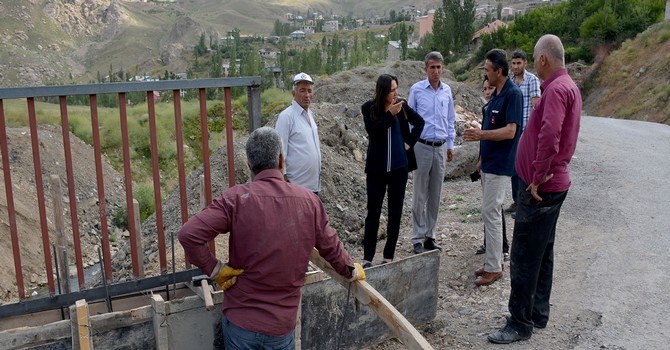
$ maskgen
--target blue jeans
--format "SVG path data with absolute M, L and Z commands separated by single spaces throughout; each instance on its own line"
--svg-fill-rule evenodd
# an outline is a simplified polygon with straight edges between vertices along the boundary
M 516 215 L 511 252 L 510 274 L 511 278 L 511 292 L 508 306 L 511 316 L 507 323 L 522 336 L 531 336 L 534 326 L 544 327 L 548 323 L 550 308 L 550 297 L 552 285 L 553 272 L 554 245 L 557 222 L 563 202 L 567 196 L 567 192 L 537 192 L 542 199 L 540 203 L 532 197 L 530 193 L 524 190 L 519 190 Z M 520 183 L 524 189 L 528 186 L 524 183 Z
M 249 331 L 239 327 L 231 322 L 223 314 L 222 319 L 222 327 L 225 350 L 286 350 L 295 348 L 294 341 L 294 330 L 284 336 L 277 337 L 255 332 Z

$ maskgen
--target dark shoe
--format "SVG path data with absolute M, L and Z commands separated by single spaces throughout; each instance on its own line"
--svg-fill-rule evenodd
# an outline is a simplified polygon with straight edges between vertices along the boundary
M 368 262 L 364 264 L 361 266 L 365 269 L 373 267 L 373 264 L 370 262 Z
M 479 276 L 475 279 L 474 284 L 478 286 L 486 286 L 491 284 L 502 277 L 502 272 L 488 272 L 484 271 L 482 275 Z
M 506 324 L 506 326 L 499 330 L 495 332 L 488 335 L 487 338 L 490 342 L 498 344 L 507 344 L 515 342 L 521 340 L 525 340 L 529 339 L 532 335 L 524 336 L 521 335 L 510 326 Z
M 504 253 L 503 254 L 503 260 L 504 262 L 508 262 L 510 259 L 510 254 L 506 252 Z
M 415 243 L 413 246 L 414 253 L 416 254 L 420 254 L 426 251 L 421 243 Z
M 515 212 L 517 208 L 517 204 L 516 203 L 512 203 L 508 208 L 504 209 L 505 214 L 506 213 L 510 213 Z
M 423 246 L 425 249 L 426 250 L 436 250 L 434 249 L 442 250 L 442 247 L 436 243 L 435 239 L 431 238 L 428 238 L 424 241 Z
M 546 328 L 546 324 L 540 324 L 534 323 L 534 328 L 541 329 L 542 329 Z
M 516 211 L 511 213 L 511 217 L 512 219 L 516 219 Z
M 481 245 L 476 251 L 476 255 L 480 255 L 485 253 L 486 251 L 486 247 L 485 245 Z

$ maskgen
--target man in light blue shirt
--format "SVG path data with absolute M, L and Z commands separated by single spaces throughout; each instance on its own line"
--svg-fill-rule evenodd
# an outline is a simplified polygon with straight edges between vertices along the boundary
M 455 120 L 454 102 L 450 87 L 440 80 L 443 69 L 443 56 L 438 52 L 430 52 L 425 57 L 425 69 L 428 79 L 417 82 L 411 87 L 408 102 L 409 106 L 416 111 L 424 118 L 425 124 L 419 140 L 414 149 L 418 167 L 413 176 L 413 196 L 412 219 L 413 226 L 411 236 L 414 252 L 418 255 L 426 250 L 441 249 L 435 240 L 435 230 L 439 209 L 440 199 L 445 170 L 445 152 L 447 161 L 452 161 L 454 157 L 453 153 L 455 134 L 454 124 Z
M 314 120 L 313 115 L 309 107 L 311 103 L 313 82 L 312 78 L 306 73 L 300 73 L 294 76 L 292 94 L 294 98 L 291 105 L 279 114 L 275 127 L 282 140 L 282 153 L 285 157 L 284 176 L 286 181 L 303 186 L 317 194 L 320 192 L 320 175 L 321 161 L 320 144 L 317 126 Z

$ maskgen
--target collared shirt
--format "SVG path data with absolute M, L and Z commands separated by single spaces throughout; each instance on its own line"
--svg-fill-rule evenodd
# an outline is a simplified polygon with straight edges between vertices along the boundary
M 523 131 L 527 125 L 530 114 L 533 107 L 532 104 L 532 99 L 541 95 L 539 79 L 535 75 L 531 73 L 526 70 L 525 69 L 522 81 L 518 85 L 523 95 L 523 119 L 521 129 Z M 510 76 L 509 79 L 513 81 L 516 85 L 516 80 L 514 76 Z
M 548 174 L 553 174 L 553 178 L 538 187 L 541 192 L 560 192 L 567 191 L 571 183 L 568 165 L 574 153 L 577 143 L 582 107 L 582 99 L 579 89 L 569 75 L 566 69 L 561 69 L 555 73 L 541 84 L 542 94 L 532 111 L 527 127 L 521 137 L 518 148 L 516 160 L 516 171 L 526 184 L 540 184 Z
M 416 83 L 411 87 L 408 102 L 409 106 L 421 115 L 425 122 L 420 138 L 429 141 L 439 141 L 446 142 L 449 150 L 454 148 L 455 130 L 454 126 L 455 120 L 455 115 L 454 102 L 450 87 L 445 83 L 441 82 L 437 90 L 434 90 L 427 79 Z
M 228 319 L 236 325 L 247 330 L 274 336 L 287 335 L 295 326 L 300 294 L 312 249 L 316 247 L 323 258 L 329 262 L 338 273 L 348 278 L 352 277 L 353 261 L 342 245 L 334 229 L 329 226 L 328 217 L 319 198 L 305 188 L 295 184 L 285 182 L 279 170 L 272 169 L 262 171 L 256 175 L 251 183 L 237 185 L 221 193 L 208 207 L 191 218 L 179 231 L 179 240 L 192 263 L 210 276 L 218 261 L 209 251 L 205 243 L 213 239 L 219 234 L 230 232 L 229 249 L 229 263 L 232 267 L 244 269 L 234 286 L 226 291 L 223 303 L 223 311 Z
M 321 159 L 320 144 L 317 126 L 312 115 L 311 110 L 305 110 L 293 99 L 291 106 L 282 111 L 278 117 L 275 128 L 278 132 L 282 140 L 282 152 L 285 161 L 284 172 L 287 176 L 289 181 L 305 187 L 314 192 L 320 192 L 320 179 Z
M 497 141 L 485 140 L 480 141 L 481 170 L 486 173 L 504 176 L 510 176 L 514 175 L 515 157 L 519 138 L 521 134 L 521 130 L 520 126 L 522 117 L 521 113 L 523 98 L 521 91 L 513 82 L 507 79 L 500 92 L 495 90 L 485 108 L 482 129 L 485 130 L 495 130 L 505 127 L 512 122 L 517 125 L 515 136 L 511 139 Z

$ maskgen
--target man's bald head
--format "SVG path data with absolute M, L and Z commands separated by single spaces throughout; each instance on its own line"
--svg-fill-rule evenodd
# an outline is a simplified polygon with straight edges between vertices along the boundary
M 545 54 L 552 62 L 557 62 L 560 66 L 564 66 L 564 48 L 560 38 L 555 35 L 548 34 L 541 37 L 538 41 L 535 47 L 535 50 Z
M 545 80 L 556 71 L 565 67 L 564 58 L 564 47 L 559 37 L 551 34 L 548 34 L 541 37 L 535 45 L 533 56 L 535 63 L 535 68 L 541 79 Z

